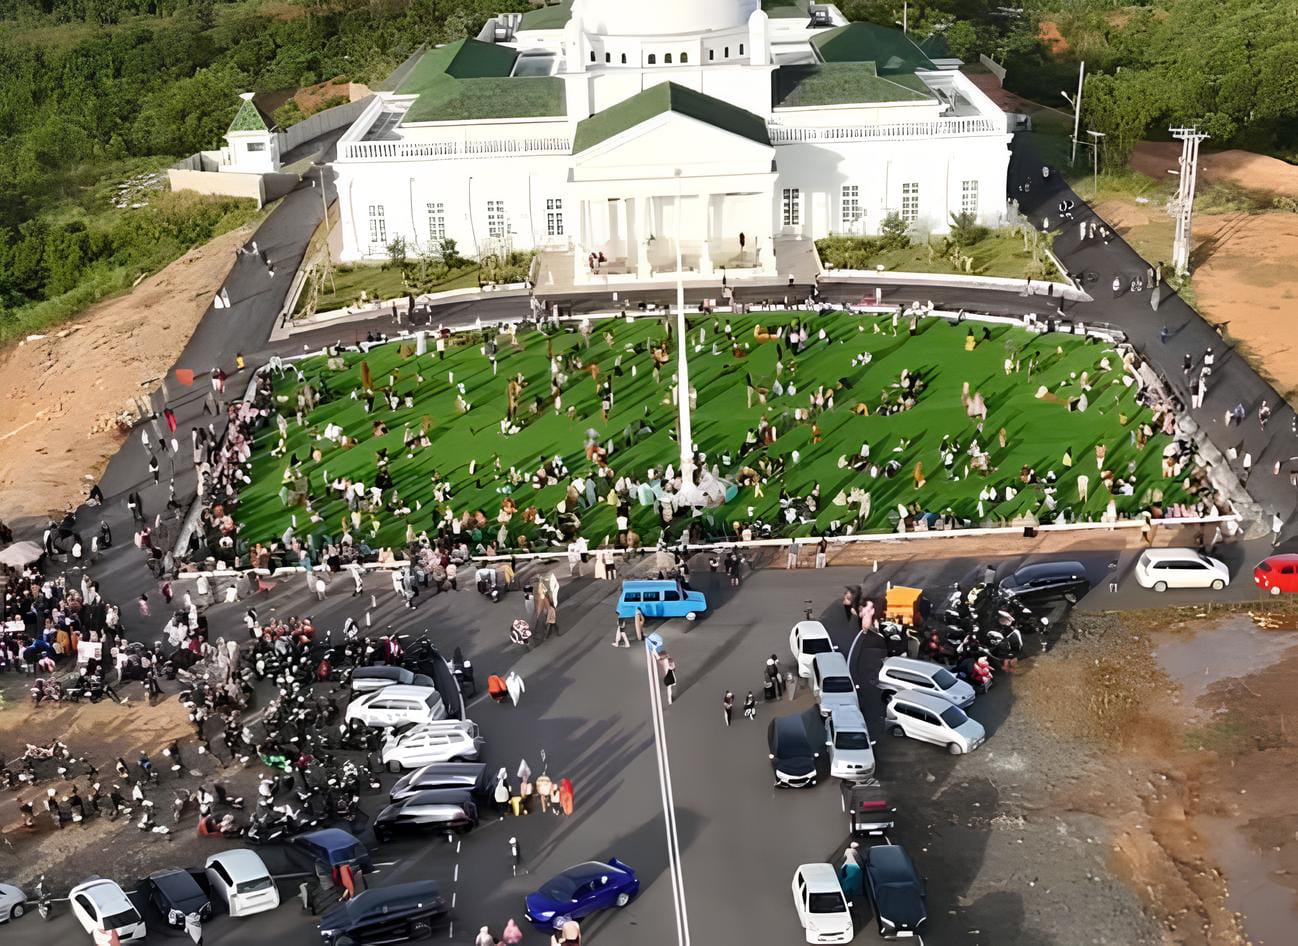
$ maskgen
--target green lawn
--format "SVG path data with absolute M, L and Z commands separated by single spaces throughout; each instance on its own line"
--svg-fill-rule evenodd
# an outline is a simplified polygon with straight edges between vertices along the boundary
M 987 504 L 980 518 L 978 492 L 988 485 L 1019 487 L 1022 465 L 1059 474 L 1058 502 L 1079 517 L 1097 519 L 1109 498 L 1098 477 L 1093 452 L 1097 442 L 1108 446 L 1108 467 L 1121 475 L 1134 470 L 1137 495 L 1118 498 L 1119 509 L 1133 515 L 1146 506 L 1151 488 L 1165 490 L 1168 502 L 1182 498 L 1180 488 L 1160 478 L 1161 436 L 1138 452 L 1129 433 L 1148 413 L 1135 404 L 1135 389 L 1121 384 L 1121 363 L 1112 350 L 1069 335 L 1038 336 L 1004 326 L 965 352 L 966 325 L 924 319 L 915 338 L 891 336 L 887 319 L 841 315 L 813 321 L 830 334 L 795 358 L 783 350 L 785 394 L 746 406 L 745 375 L 762 388 L 776 381 L 777 344 L 756 340 L 753 329 L 790 323 L 798 313 L 768 313 L 731 319 L 742 358 L 725 346 L 720 321 L 698 317 L 691 326 L 692 340 L 707 332 L 691 359 L 691 379 L 698 393 L 693 435 L 710 463 L 722 463 L 723 479 L 764 457 L 786 464 L 782 481 L 766 485 L 764 497 L 742 486 L 724 506 L 704 513 L 713 535 L 738 519 L 775 521 L 781 487 L 797 498 L 821 485 L 816 521 L 785 528 L 781 534 L 815 534 L 835 522 L 860 530 L 893 530 L 899 502 L 988 522 L 1003 522 L 1031 510 L 1045 518 L 1040 487 L 1024 488 L 1012 501 Z M 296 512 L 299 534 L 339 535 L 346 506 L 324 495 L 323 478 L 345 476 L 374 484 L 376 451 L 387 448 L 397 491 L 414 510 L 407 519 L 416 531 L 430 529 L 436 515 L 430 474 L 436 469 L 453 486 L 448 505 L 458 514 L 481 509 L 494 536 L 505 489 L 520 510 L 509 526 L 511 544 L 536 530 L 520 520 L 530 506 L 552 522 L 566 485 L 534 489 L 528 480 L 543 461 L 561 454 L 574 477 L 593 471 L 583 452 L 589 435 L 613 446 L 608 461 L 618 475 L 641 477 L 677 458 L 669 368 L 655 386 L 648 344 L 664 337 L 659 319 L 598 324 L 588 351 L 576 332 L 524 335 L 520 351 L 502 341 L 496 377 L 477 343 L 437 356 L 404 357 L 396 344 L 347 356 L 345 369 L 330 371 L 320 356 L 300 363 L 309 381 L 326 383 L 329 398 L 307 417 L 313 429 L 337 422 L 357 443 L 346 451 L 297 427 L 291 416 L 298 381 L 289 373 L 275 387 L 290 423 L 288 450 L 300 456 L 321 521 L 311 525 L 304 508 L 286 509 L 279 496 L 289 458 L 270 456 L 279 436 L 273 423 L 258 436 L 251 483 L 236 510 L 247 543 L 278 538 Z M 548 343 L 557 354 L 575 353 L 614 377 L 614 409 L 605 424 L 589 373 L 572 370 L 558 416 L 549 403 Z M 882 391 L 905 369 L 921 372 L 927 386 L 910 412 L 878 415 Z M 391 412 L 379 401 L 372 415 L 348 394 L 359 386 L 364 360 L 378 389 L 393 383 L 398 394 L 414 393 L 414 408 Z M 950 433 L 964 450 L 974 437 L 992 454 L 993 472 L 966 475 L 964 452 L 950 473 L 943 471 L 938 442 Z M 822 442 L 812 443 L 812 423 L 795 421 L 793 414 L 820 383 L 838 386 L 835 405 L 816 416 Z M 527 379 L 520 433 L 502 435 L 506 379 L 517 371 Z M 579 503 L 582 532 L 596 543 L 615 532 L 615 510 L 602 500 L 592 507 Z M 839 466 L 839 457 L 856 454 L 865 441 L 880 466 L 895 457 L 902 466 L 893 479 Z M 408 521 L 382 512 L 376 541 L 367 515 L 362 531 L 371 545 L 400 545 Z M 960 404 L 963 382 L 984 395 L 991 413 L 980 435 Z M 660 531 L 653 507 L 632 502 L 632 524 L 646 544 L 655 541 Z M 779 431 L 775 443 L 743 450 L 745 434 L 765 414 Z M 416 431 L 428 417 L 432 445 L 408 457 L 402 446 L 405 425 Z M 856 486 L 871 493 L 870 515 L 855 523 L 858 508 L 833 502 Z M 1079 395 L 1082 372 L 1090 372 L 1089 411 L 1069 413 L 1060 401 Z M 1090 499 L 1078 504 L 1076 478 L 1082 472 L 1090 477 Z M 1022 372 L 1006 376 L 1001 362 L 1013 351 L 1021 358 Z M 454 404 L 459 383 L 471 408 L 461 415 Z M 917 490 L 912 473 L 918 461 L 929 479 Z M 375 419 L 388 425 L 387 435 L 372 436 Z M 874 359 L 864 367 L 851 364 L 864 351 Z M 1067 448 L 1076 462 L 1070 470 L 1060 464 Z M 312 445 L 326 448 L 319 463 L 311 459 Z M 539 414 L 529 413 L 532 397 L 543 400 Z M 1039 365 L 1030 379 L 1026 367 L 1034 354 Z M 612 349 L 601 337 L 607 328 L 615 333 Z M 1033 397 L 1042 383 L 1055 397 Z M 860 402 L 870 407 L 869 417 L 853 412 Z M 1002 426 L 1008 438 L 1004 449 L 996 441 Z M 510 485 L 511 466 L 525 478 Z
M 316 312 L 326 312 L 356 304 L 362 291 L 367 292 L 367 298 L 370 302 L 403 297 L 409 291 L 404 283 L 401 269 L 395 266 L 384 268 L 377 265 L 349 265 L 335 267 L 332 281 L 326 280 L 316 307 Z M 477 288 L 479 268 L 475 263 L 455 270 L 442 282 L 428 288 L 428 293 L 467 288 Z M 309 295 L 309 285 L 300 293 L 295 309 L 295 316 L 303 314 Z

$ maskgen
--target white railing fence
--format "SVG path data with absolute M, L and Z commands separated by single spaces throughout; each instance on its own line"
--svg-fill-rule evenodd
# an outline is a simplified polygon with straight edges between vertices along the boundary
M 842 141 L 917 138 L 997 133 L 1006 131 L 1004 123 L 987 118 L 954 118 L 865 126 L 797 127 L 769 124 L 768 131 L 772 144 L 780 144 L 825 141 Z

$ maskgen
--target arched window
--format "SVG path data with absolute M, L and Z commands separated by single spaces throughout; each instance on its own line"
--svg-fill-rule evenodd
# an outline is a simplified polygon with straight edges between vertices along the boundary
M 729 58 L 730 54 L 728 45 L 727 47 L 724 47 L 723 58 Z
M 594 50 L 591 50 L 590 55 L 590 62 L 596 62 L 596 54 Z
M 627 54 L 622 52 L 621 57 L 621 64 L 627 64 Z
M 708 61 L 714 61 L 715 57 L 715 49 L 708 49 Z
M 650 66 L 656 64 L 656 58 L 655 54 L 650 53 L 652 54 L 648 54 L 647 61 Z
M 673 56 L 670 52 L 664 55 L 664 64 L 671 64 L 673 61 Z
M 682 52 L 680 56 L 680 62 L 683 64 L 688 63 L 688 52 Z
M 607 63 L 611 63 L 611 53 L 606 52 L 605 55 L 605 62 Z
M 740 57 L 744 55 L 744 44 L 740 43 L 738 49 Z

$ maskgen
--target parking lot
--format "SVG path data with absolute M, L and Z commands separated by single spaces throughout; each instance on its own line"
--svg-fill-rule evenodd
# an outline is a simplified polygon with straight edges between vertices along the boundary
M 523 758 L 538 773 L 544 749 L 550 776 L 574 781 L 576 804 L 571 818 L 534 813 L 524 818 L 489 819 L 461 841 L 403 840 L 377 849 L 375 886 L 415 879 L 437 879 L 453 905 L 451 926 L 437 936 L 468 943 L 484 924 L 498 935 L 506 917 L 522 918 L 522 897 L 554 873 L 583 859 L 617 857 L 637 869 L 643 893 L 625 909 L 606 912 L 583 924 L 586 941 L 648 946 L 677 941 L 676 915 L 687 917 L 689 938 L 698 942 L 791 943 L 802 941 L 789 890 L 792 873 L 802 862 L 840 861 L 848 830 L 834 780 L 800 791 L 774 789 L 765 740 L 769 719 L 812 705 L 805 687 L 792 701 L 761 704 L 762 663 L 773 653 L 789 669 L 788 631 L 808 606 L 851 659 L 864 713 L 875 738 L 879 774 L 899 812 L 893 840 L 906 846 L 930 885 L 928 943 L 1140 942 L 1149 933 L 1134 895 L 1105 870 L 1105 851 L 1086 822 L 1034 822 L 1035 798 L 1053 776 L 1069 777 L 1067 758 L 1033 735 L 1031 721 L 1014 716 L 1014 677 L 1000 677 L 969 713 L 987 728 L 988 742 L 970 757 L 952 757 L 936 746 L 886 737 L 881 727 L 882 705 L 871 683 L 884 653 L 876 637 L 854 647 L 839 600 L 846 584 L 880 595 L 889 581 L 939 590 L 978 574 L 983 560 L 916 556 L 872 567 L 757 571 L 735 590 L 698 560 L 692 584 L 709 595 L 710 614 L 693 624 L 675 620 L 656 627 L 677 664 L 678 685 L 657 738 L 649 666 L 643 648 L 612 648 L 614 586 L 582 578 L 565 584 L 560 603 L 560 635 L 525 653 L 507 643 L 507 626 L 522 608 L 522 593 L 510 592 L 497 605 L 470 591 L 437 596 L 411 614 L 385 591 L 373 615 L 376 634 L 390 623 L 417 635 L 426 627 L 446 652 L 458 645 L 475 664 L 480 691 L 467 701 L 487 740 L 485 762 L 514 774 Z M 240 921 L 219 915 L 208 924 L 204 942 L 318 942 L 315 924 L 292 900 L 299 877 L 271 847 L 266 860 L 281 877 L 285 903 L 274 913 Z M 300 588 L 284 587 L 271 600 L 284 613 L 312 612 L 318 624 L 363 616 L 368 601 L 340 595 L 308 604 Z M 82 936 L 64 902 L 48 924 L 31 915 L 4 930 L 6 943 L 77 942 Z M 1123 577 L 1134 555 L 1092 550 L 1080 555 L 1097 584 L 1092 599 L 1150 593 L 1108 590 L 1110 576 Z M 482 692 L 486 676 L 513 669 L 522 674 L 527 688 L 518 706 L 494 704 Z M 218 606 L 210 612 L 214 633 L 232 632 L 243 612 L 235 606 Z M 176 866 L 202 866 L 192 842 L 176 840 Z M 1084 940 L 1058 933 L 1085 914 L 1094 934 Z M 759 700 L 756 723 L 743 719 L 738 707 L 750 688 Z M 868 908 L 858 903 L 857 941 L 873 941 Z M 734 724 L 725 727 L 720 701 L 727 688 L 737 695 Z M 514 876 L 509 838 L 519 841 L 522 863 Z M 363 801 L 372 816 L 387 796 L 374 794 Z M 1227 593 L 1251 594 L 1246 573 Z M 1008 558 L 1000 563 L 1002 575 L 1020 562 Z M 110 851 L 86 861 L 111 864 Z M 167 935 L 160 923 L 150 922 L 150 934 Z M 529 943 L 545 937 L 528 929 Z

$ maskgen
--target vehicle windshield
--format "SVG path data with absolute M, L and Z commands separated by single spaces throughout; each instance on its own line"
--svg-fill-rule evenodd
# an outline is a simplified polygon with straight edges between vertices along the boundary
M 106 917 L 103 922 L 103 928 L 107 930 L 119 929 L 139 922 L 140 918 L 138 912 L 132 907 L 120 912 Z
M 832 649 L 832 643 L 828 638 L 820 637 L 809 637 L 802 640 L 802 653 L 809 655 L 824 653 L 829 653 Z
M 851 680 L 847 677 L 829 677 L 824 680 L 822 687 L 822 692 L 837 693 L 849 693 L 853 691 L 853 686 Z
M 836 748 L 846 750 L 862 750 L 871 748 L 867 734 L 862 731 L 846 731 L 836 733 L 834 744 Z
M 827 914 L 846 912 L 842 893 L 811 893 L 808 908 L 810 913 Z
M 555 878 L 541 887 L 539 892 L 547 898 L 555 900 L 568 900 L 573 897 L 577 886 L 574 880 L 566 876 L 561 876 Z
M 274 886 L 273 879 L 269 876 L 265 876 L 260 878 L 242 882 L 236 885 L 236 893 L 241 894 L 245 894 L 270 889 Z
M 1258 569 L 1263 572 L 1269 572 L 1272 570 L 1271 567 L 1267 561 L 1264 561 L 1259 564 Z
M 940 714 L 942 719 L 947 725 L 953 729 L 957 728 L 965 722 L 968 718 L 964 712 L 955 706 L 951 706 L 946 709 Z
M 957 678 L 949 671 L 945 668 L 940 667 L 932 674 L 932 678 L 939 688 L 947 691 L 957 683 Z

